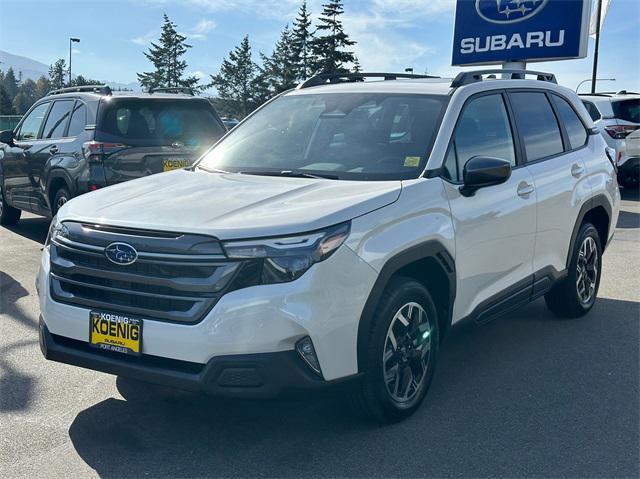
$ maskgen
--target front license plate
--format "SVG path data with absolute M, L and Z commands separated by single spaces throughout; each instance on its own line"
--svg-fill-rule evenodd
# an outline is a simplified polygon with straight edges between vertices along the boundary
M 133 317 L 123 314 L 91 311 L 89 320 L 90 322 L 90 330 L 89 341 L 91 346 L 104 350 L 115 351 L 120 353 L 137 355 L 141 355 L 142 333 L 142 319 Z
M 163 160 L 163 171 L 169 171 L 188 167 L 192 164 L 191 160 L 183 159 L 174 159 L 170 160 Z

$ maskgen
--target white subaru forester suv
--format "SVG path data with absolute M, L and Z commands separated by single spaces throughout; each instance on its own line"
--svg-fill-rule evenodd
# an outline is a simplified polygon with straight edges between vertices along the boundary
M 620 198 L 610 151 L 577 96 L 545 73 L 499 70 L 507 79 L 485 78 L 496 71 L 466 72 L 452 80 L 389 74 L 320 75 L 267 103 L 219 141 L 194 167 L 127 182 L 76 198 L 61 208 L 50 229 L 37 281 L 41 309 L 40 342 L 45 358 L 143 381 L 228 397 L 270 397 L 289 390 L 317 390 L 343 383 L 358 405 L 382 421 L 398 421 L 416 410 L 425 396 L 433 376 L 440 345 L 449 327 L 464 320 L 486 322 L 544 295 L 548 307 L 558 316 L 580 317 L 594 306 L 602 270 L 602 255 L 615 230 Z

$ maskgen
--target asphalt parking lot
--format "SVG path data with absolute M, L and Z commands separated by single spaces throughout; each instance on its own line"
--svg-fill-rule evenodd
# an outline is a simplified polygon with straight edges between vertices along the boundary
M 38 306 L 34 283 L 41 249 L 49 222 L 27 214 L 17 227 L 0 228 L 0 477 L 188 477 L 217 476 L 396 477 L 400 476 L 473 477 L 640 477 L 640 196 L 626 191 L 614 241 L 604 256 L 604 268 L 598 303 L 588 317 L 571 321 L 554 319 L 540 300 L 514 314 L 480 327 L 457 328 L 445 343 L 430 394 L 416 415 L 404 423 L 383 427 L 356 418 L 339 397 L 330 397 L 260 402 L 223 401 L 135 386 L 111 376 L 43 360 L 37 342 Z

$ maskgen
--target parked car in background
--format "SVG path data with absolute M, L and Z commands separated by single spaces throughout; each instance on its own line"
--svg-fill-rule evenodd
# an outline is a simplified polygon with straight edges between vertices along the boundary
M 602 271 L 602 255 L 614 232 L 621 200 L 609 149 L 575 93 L 557 85 L 553 74 L 515 70 L 509 79 L 485 79 L 505 69 L 462 73 L 454 80 L 393 73 L 319 75 L 265 104 L 224 137 L 194 167 L 145 178 L 72 200 L 59 211 L 45 243 L 37 281 L 41 313 L 39 325 L 41 352 L 49 359 L 145 381 L 235 398 L 269 397 L 288 390 L 317 390 L 350 383 L 356 407 L 383 421 L 398 421 L 412 414 L 424 399 L 433 376 L 442 339 L 452 325 L 466 320 L 484 323 L 544 295 L 549 310 L 562 317 L 583 317 L 595 304 Z
M 14 224 L 19 220 L 22 210 L 45 216 L 54 216 L 59 208 L 71 198 L 84 193 L 147 175 L 190 166 L 209 147 L 226 133 L 226 129 L 210 102 L 183 89 L 155 89 L 147 93 L 113 92 L 107 86 L 83 86 L 54 91 L 34 104 L 14 130 L 0 131 L 0 224 Z
M 222 117 L 222 121 L 228 130 L 230 130 L 236 126 L 240 123 L 240 121 L 234 118 Z
M 627 188 L 638 188 L 640 177 L 640 94 L 624 91 L 616 93 L 581 94 L 580 96 L 591 117 L 610 147 L 616 149 L 616 163 L 618 170 L 618 183 Z

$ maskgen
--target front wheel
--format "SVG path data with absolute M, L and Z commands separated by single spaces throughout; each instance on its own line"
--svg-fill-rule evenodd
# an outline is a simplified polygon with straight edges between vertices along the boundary
M 580 227 L 572 254 L 566 278 L 552 288 L 545 296 L 547 307 L 555 314 L 560 317 L 574 318 L 582 316 L 589 312 L 595 303 L 599 287 L 602 267 L 602 248 L 598 232 L 592 224 L 586 223 Z
M 21 216 L 21 210 L 13 207 L 6 202 L 3 191 L 0 185 L 0 225 L 7 226 L 15 225 L 19 220 Z
M 366 348 L 365 376 L 354 398 L 356 406 L 378 420 L 385 422 L 395 422 L 405 419 L 417 410 L 427 393 L 434 373 L 439 343 L 438 317 L 434 303 L 427 289 L 421 284 L 409 278 L 394 278 L 389 284 L 382 297 L 374 317 Z
M 52 207 L 53 211 L 53 216 L 55 216 L 61 207 L 68 202 L 71 198 L 70 194 L 66 188 L 63 187 L 56 191 Z

